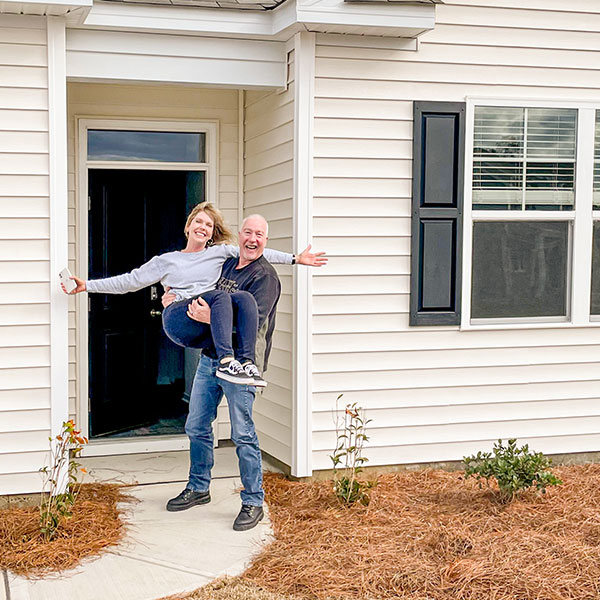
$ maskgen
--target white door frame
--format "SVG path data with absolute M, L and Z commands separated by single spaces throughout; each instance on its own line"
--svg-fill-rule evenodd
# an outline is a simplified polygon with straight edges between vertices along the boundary
M 77 210 L 76 261 L 79 278 L 88 279 L 88 169 L 185 170 L 206 172 L 206 199 L 218 206 L 218 121 L 205 120 L 196 122 L 184 121 L 114 119 L 76 117 L 77 130 L 76 147 L 76 190 Z M 87 133 L 89 129 L 156 131 L 168 131 L 206 133 L 206 163 L 173 163 L 146 161 L 89 161 L 87 155 Z M 75 297 L 76 305 L 76 347 L 77 367 L 76 372 L 77 418 L 82 434 L 89 438 L 89 392 L 88 301 L 87 294 L 79 294 Z M 112 455 L 189 449 L 189 439 L 184 435 L 166 436 L 91 440 L 82 452 L 82 456 Z

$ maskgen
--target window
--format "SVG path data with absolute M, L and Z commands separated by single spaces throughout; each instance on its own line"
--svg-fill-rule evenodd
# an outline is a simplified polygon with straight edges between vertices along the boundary
M 182 132 L 151 131 L 101 130 L 89 129 L 88 134 L 88 160 L 101 161 L 117 161 L 202 163 L 206 162 L 206 133 Z
M 492 222 L 478 221 L 473 224 L 473 257 L 472 318 L 566 317 L 567 313 L 567 292 L 569 241 L 569 223 L 560 221 L 498 221 Z
M 600 318 L 600 211 L 600 186 L 600 110 L 586 106 L 509 105 L 505 102 L 470 101 L 472 145 L 467 150 L 470 167 L 465 214 L 465 273 L 464 300 L 462 325 L 546 322 L 586 324 L 596 315 Z
M 204 198 L 211 202 L 217 202 L 217 184 L 218 124 L 214 122 L 155 121 L 115 119 L 79 119 L 78 124 L 78 133 L 79 161 L 83 168 L 82 177 L 79 183 L 81 190 L 88 190 L 88 169 L 129 170 L 167 170 L 190 171 L 187 177 L 187 193 L 190 198 Z M 86 192 L 84 201 L 88 201 Z
M 600 220 L 595 219 L 593 225 L 592 265 L 591 304 L 591 315 L 600 316 Z M 600 110 L 597 109 L 595 119 L 594 157 L 593 204 L 593 210 L 596 211 L 600 210 Z
M 594 161 L 594 172 L 593 195 L 593 210 L 600 210 L 600 110 L 596 110 L 595 127 Z
M 574 201 L 575 163 L 577 110 L 569 109 L 476 107 L 475 111 L 473 163 L 473 207 L 482 210 L 572 210 Z
M 591 298 L 591 315 L 600 315 L 600 221 L 594 221 L 593 230 L 593 241 L 592 264 L 592 275 Z

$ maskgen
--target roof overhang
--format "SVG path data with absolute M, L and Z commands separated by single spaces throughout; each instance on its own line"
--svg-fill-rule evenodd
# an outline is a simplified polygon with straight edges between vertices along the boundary
M 126 2 L 95 2 L 91 10 L 79 11 L 70 17 L 68 26 L 89 28 L 218 36 L 285 41 L 298 31 L 385 36 L 400 38 L 415 38 L 435 27 L 435 7 L 433 3 L 397 2 L 348 2 L 344 0 L 288 0 L 272 10 L 231 10 L 220 8 L 187 7 L 172 5 L 150 5 Z
M 346 2 L 361 3 L 384 3 L 407 4 L 444 4 L 444 0 L 345 0 Z
M 7 14 L 31 15 L 40 16 L 65 16 L 77 9 L 89 10 L 93 5 L 93 0 L 79 0 L 75 1 L 71 0 L 28 0 L 24 1 L 16 0 L 2 0 L 0 3 L 0 14 Z

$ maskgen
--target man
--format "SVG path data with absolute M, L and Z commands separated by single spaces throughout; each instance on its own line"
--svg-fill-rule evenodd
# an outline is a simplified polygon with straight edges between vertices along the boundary
M 190 441 L 190 467 L 189 480 L 185 490 L 167 503 L 167 511 L 179 511 L 210 502 L 209 488 L 214 460 L 212 422 L 216 419 L 218 406 L 224 395 L 228 398 L 231 425 L 231 439 L 235 443 L 243 489 L 241 493 L 242 507 L 233 525 L 233 530 L 242 531 L 253 529 L 263 517 L 262 463 L 259 445 L 252 417 L 252 409 L 256 390 L 255 386 L 235 384 L 216 377 L 218 362 L 215 352 L 207 349 L 201 356 L 191 392 L 189 411 L 185 429 Z M 268 224 L 261 215 L 251 215 L 243 221 L 239 234 L 240 257 L 226 260 L 217 287 L 230 292 L 241 290 L 250 292 L 257 302 L 259 327 L 256 349 L 256 365 L 264 372 L 267 366 L 275 323 L 276 306 L 281 292 L 281 285 L 274 269 L 263 256 L 268 237 Z M 190 303 L 188 317 L 201 322 L 210 323 L 210 308 L 201 298 Z M 310 246 L 292 260 L 292 264 L 322 266 L 327 262 L 322 253 L 310 253 Z M 168 305 L 170 299 L 167 293 L 162 303 Z

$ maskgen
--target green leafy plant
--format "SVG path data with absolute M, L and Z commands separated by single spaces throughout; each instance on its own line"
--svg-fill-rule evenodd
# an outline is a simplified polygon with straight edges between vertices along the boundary
M 77 498 L 81 484 L 78 480 L 79 473 L 86 472 L 76 460 L 88 440 L 76 429 L 73 420 L 63 422 L 61 433 L 54 438 L 50 437 L 51 446 L 49 466 L 43 466 L 40 470 L 44 477 L 43 491 L 40 506 L 40 530 L 45 540 L 49 541 L 54 537 L 62 521 L 72 516 L 72 510 Z
M 363 445 L 369 439 L 366 434 L 366 426 L 372 421 L 365 419 L 364 410 L 355 403 L 345 405 L 342 418 L 338 415 L 340 410 L 336 410 L 336 433 L 337 439 L 335 452 L 330 456 L 333 464 L 334 493 L 341 504 L 346 506 L 357 503 L 368 505 L 370 500 L 369 491 L 373 486 L 373 482 L 361 480 L 358 475 L 362 472 L 362 465 L 369 460 L 362 456 Z M 341 398 L 342 394 L 337 397 L 336 404 L 337 409 Z
M 501 499 L 506 502 L 511 501 L 518 493 L 531 488 L 535 488 L 542 493 L 546 492 L 547 486 L 561 485 L 562 481 L 550 472 L 551 461 L 543 453 L 530 451 L 527 444 L 521 447 L 517 446 L 516 439 L 508 439 L 508 445 L 504 446 L 501 439 L 495 444 L 492 452 L 479 452 L 475 455 L 463 459 L 465 466 L 465 478 L 476 477 L 481 488 L 481 479 L 485 480 L 489 484 L 491 480 L 496 480 L 500 493 Z

